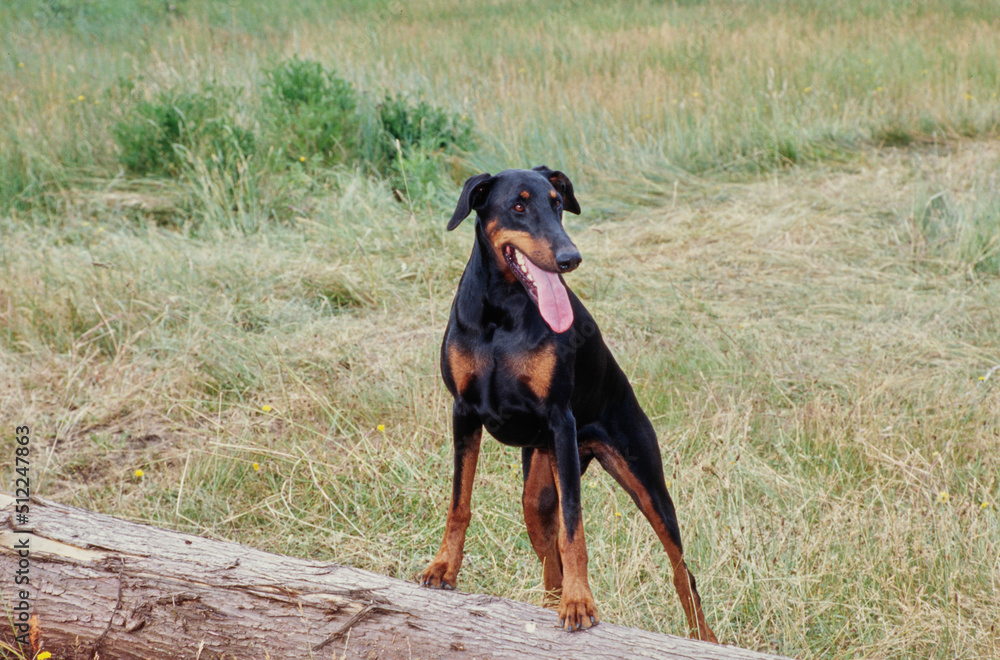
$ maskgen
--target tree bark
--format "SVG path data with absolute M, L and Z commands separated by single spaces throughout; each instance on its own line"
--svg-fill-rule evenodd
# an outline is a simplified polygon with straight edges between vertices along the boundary
M 406 658 L 567 658 L 760 659 L 772 656 L 604 623 L 587 632 L 567 633 L 557 628 L 555 612 L 497 597 L 429 589 L 362 570 L 274 554 L 234 544 L 129 522 L 72 507 L 32 498 L 28 516 L 31 532 L 21 531 L 12 496 L 0 493 L 0 576 L 5 617 L 12 623 L 0 622 L 0 640 L 16 649 L 20 638 L 26 658 L 43 649 L 59 659 L 183 660 L 321 658 L 401 659 Z M 33 622 L 19 629 L 21 600 L 28 600 Z M 28 575 L 29 584 L 16 585 L 17 575 Z

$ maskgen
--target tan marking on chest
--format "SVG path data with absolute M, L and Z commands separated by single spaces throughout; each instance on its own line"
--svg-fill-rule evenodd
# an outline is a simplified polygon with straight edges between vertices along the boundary
M 448 347 L 449 368 L 458 393 L 463 394 L 473 379 L 481 377 L 489 365 L 489 358 L 472 353 L 453 344 Z
M 547 344 L 531 351 L 504 357 L 504 364 L 514 377 L 528 386 L 538 399 L 545 399 L 548 395 L 551 385 L 557 361 L 556 352 L 554 344 Z

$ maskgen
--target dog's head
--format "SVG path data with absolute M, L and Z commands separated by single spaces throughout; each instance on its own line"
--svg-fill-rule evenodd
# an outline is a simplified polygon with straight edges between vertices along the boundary
M 582 260 L 581 255 L 566 233 L 562 223 L 563 210 L 579 215 L 581 210 L 573 192 L 573 185 L 564 173 L 540 166 L 530 170 L 506 170 L 496 175 L 480 174 L 469 178 L 465 183 L 455 211 L 447 227 L 449 231 L 455 229 L 473 209 L 485 237 L 492 247 L 499 269 L 511 280 L 518 280 L 538 306 L 544 321 L 556 332 L 564 332 L 572 325 L 573 315 L 566 289 L 559 275 L 574 270 Z

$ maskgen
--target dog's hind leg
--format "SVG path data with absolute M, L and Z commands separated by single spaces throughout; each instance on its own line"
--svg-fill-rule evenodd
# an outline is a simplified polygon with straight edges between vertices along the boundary
M 707 624 L 694 578 L 685 563 L 679 527 L 675 510 L 664 480 L 660 453 L 652 427 L 647 422 L 632 429 L 636 436 L 613 443 L 606 435 L 600 434 L 588 445 L 602 466 L 628 493 L 651 524 L 667 553 L 673 569 L 673 581 L 687 620 L 690 637 L 717 643 L 717 639 Z

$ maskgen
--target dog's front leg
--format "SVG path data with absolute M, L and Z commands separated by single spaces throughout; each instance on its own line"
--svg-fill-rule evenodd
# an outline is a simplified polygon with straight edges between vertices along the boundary
M 421 575 L 420 582 L 423 586 L 454 589 L 457 585 L 457 575 L 462 563 L 466 531 L 471 519 L 471 496 L 480 447 L 482 430 L 481 421 L 477 415 L 460 411 L 457 402 L 453 410 L 454 464 L 453 492 L 448 512 L 444 537 L 437 555 Z
M 551 415 L 550 420 L 554 435 L 554 476 L 559 502 L 559 537 L 558 544 L 563 570 L 563 585 L 559 609 L 560 625 L 570 631 L 597 625 L 599 619 L 587 575 L 587 550 L 584 536 L 581 501 L 581 477 L 579 451 L 577 444 L 575 419 L 568 408 Z

